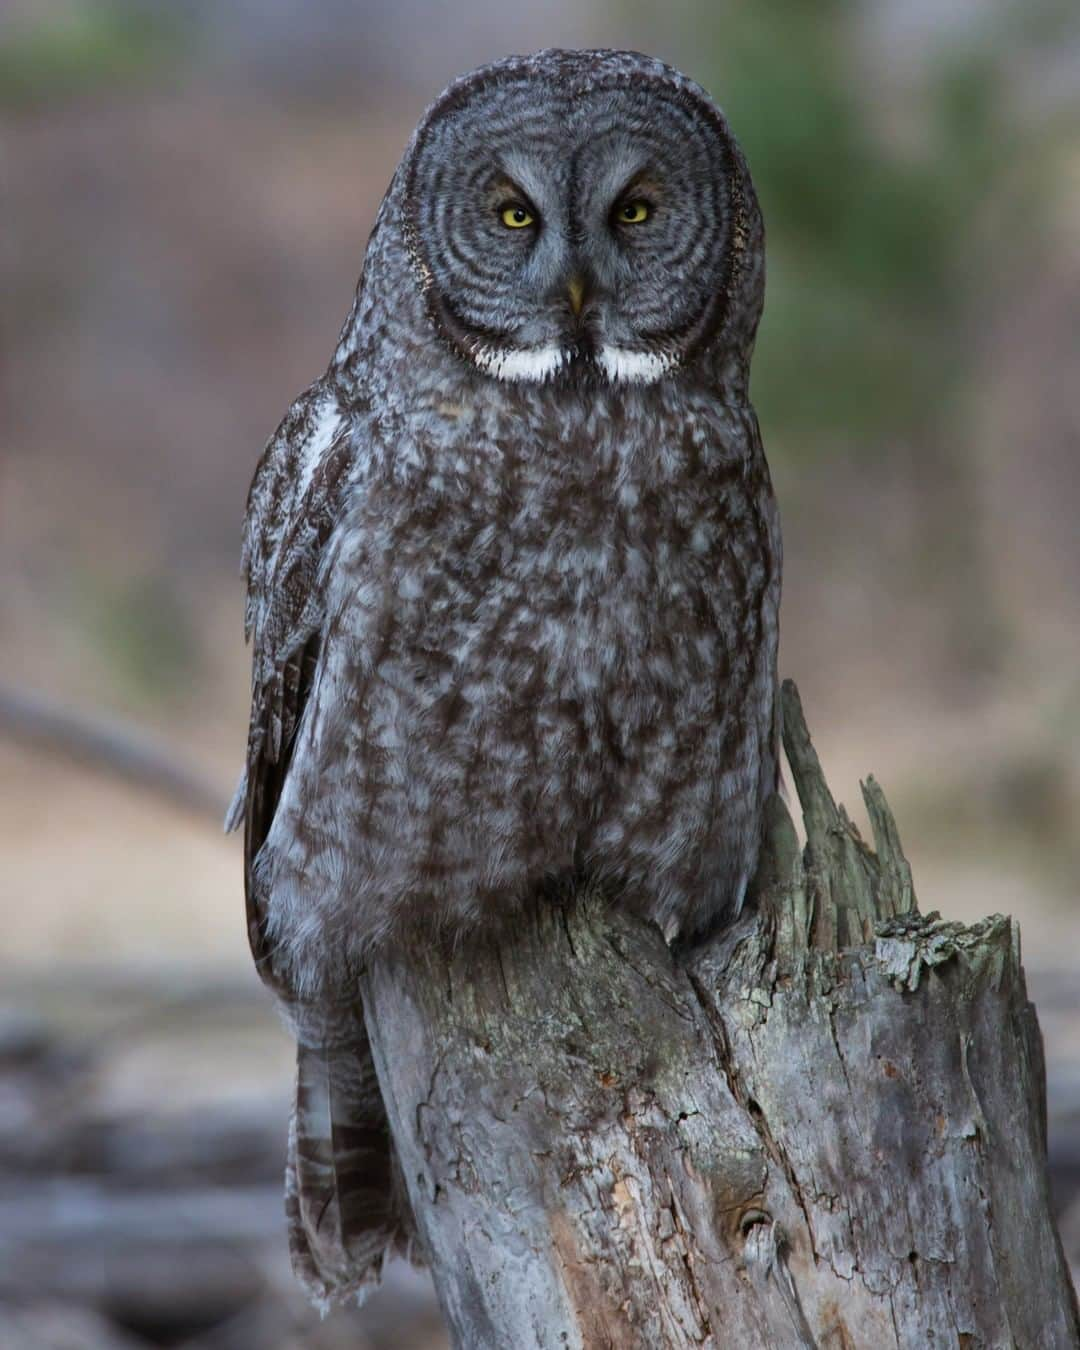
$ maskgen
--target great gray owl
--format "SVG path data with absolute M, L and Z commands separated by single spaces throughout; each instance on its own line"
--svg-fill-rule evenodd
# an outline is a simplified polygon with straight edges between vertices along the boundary
M 317 1301 L 360 1291 L 377 1277 L 386 1251 L 409 1236 L 357 992 L 357 973 L 374 949 L 496 927 L 554 885 L 593 885 L 685 940 L 738 911 L 758 853 L 763 801 L 776 787 L 776 659 L 781 547 L 776 510 L 747 380 L 763 295 L 763 226 L 746 164 L 720 112 L 701 88 L 661 62 L 629 52 L 551 52 L 496 63 L 455 82 L 422 118 L 378 212 L 354 304 L 327 372 L 295 402 L 259 462 L 248 500 L 244 553 L 249 584 L 246 629 L 253 646 L 253 699 L 247 766 L 229 819 L 245 825 L 247 917 L 254 960 L 286 1010 L 299 1042 L 297 1099 L 290 1136 L 287 1199 L 294 1266 Z

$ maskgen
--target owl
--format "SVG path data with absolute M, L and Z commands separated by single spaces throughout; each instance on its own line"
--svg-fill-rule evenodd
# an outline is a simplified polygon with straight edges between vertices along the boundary
M 317 1303 L 366 1291 L 391 1250 L 409 1245 L 409 1221 L 370 1054 L 357 980 L 372 953 L 494 931 L 556 891 L 588 887 L 657 924 L 670 940 L 690 941 L 739 912 L 758 852 L 764 802 L 776 785 L 777 643 L 781 548 L 777 513 L 747 379 L 764 294 L 763 224 L 746 163 L 721 113 L 700 86 L 657 60 L 623 51 L 549 51 L 495 63 L 455 81 L 422 117 L 374 222 L 356 298 L 327 371 L 292 406 L 257 466 L 246 513 L 247 634 L 253 649 L 253 697 L 246 766 L 228 821 L 244 827 L 247 916 L 252 954 L 298 1039 L 297 1084 L 285 1183 L 293 1267 Z

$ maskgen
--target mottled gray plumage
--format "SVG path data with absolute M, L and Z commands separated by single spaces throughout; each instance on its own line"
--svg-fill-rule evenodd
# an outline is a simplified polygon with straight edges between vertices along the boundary
M 762 223 L 745 163 L 720 113 L 697 85 L 657 61 L 631 53 L 550 52 L 501 62 L 455 83 L 422 119 L 378 214 L 355 303 L 328 371 L 296 402 L 264 454 L 250 492 L 245 539 L 254 676 L 247 770 L 229 819 L 245 823 L 248 918 L 254 958 L 292 1019 L 301 1049 L 288 1187 L 295 1265 L 317 1299 L 358 1290 L 377 1275 L 384 1250 L 407 1236 L 356 993 L 357 973 L 375 948 L 491 929 L 552 888 L 591 884 L 658 923 L 669 937 L 690 938 L 738 911 L 756 859 L 763 801 L 776 785 L 775 710 L 780 544 L 777 514 L 746 382 L 764 286 Z

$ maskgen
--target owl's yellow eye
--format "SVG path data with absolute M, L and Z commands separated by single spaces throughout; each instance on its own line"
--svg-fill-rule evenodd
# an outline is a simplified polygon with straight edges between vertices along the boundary
M 631 224 L 638 224 L 644 222 L 650 214 L 649 206 L 646 202 L 639 200 L 623 203 L 617 210 L 616 217 L 620 223 Z
M 500 217 L 504 225 L 512 229 L 519 229 L 534 224 L 535 218 L 532 213 L 525 207 L 519 204 L 511 204 L 501 210 Z

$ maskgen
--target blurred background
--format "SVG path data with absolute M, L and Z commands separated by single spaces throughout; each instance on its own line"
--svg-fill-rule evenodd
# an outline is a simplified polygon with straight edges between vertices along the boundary
M 243 931 L 239 842 L 219 830 L 244 747 L 249 682 L 237 554 L 246 489 L 260 449 L 294 395 L 323 370 L 350 302 L 372 217 L 413 124 L 449 78 L 489 58 L 544 46 L 631 45 L 681 65 L 716 94 L 748 154 L 769 227 L 769 289 L 752 384 L 784 517 L 786 555 L 782 671 L 797 679 L 833 790 L 855 809 L 860 775 L 877 775 L 897 814 L 923 908 L 966 920 L 1005 911 L 1021 921 L 1029 981 L 1047 1038 L 1054 1196 L 1073 1261 L 1080 1261 L 1080 428 L 1080 14 L 1069 0 L 676 0 L 569 0 L 521 9 L 489 0 L 131 0 L 0 0 L 2 362 L 0 400 L 0 1345 L 20 1350 L 432 1347 L 445 1344 L 426 1278 L 399 1268 L 365 1310 L 318 1321 L 291 1286 L 285 1253 L 280 1188 L 292 1050 L 251 970 Z M 102 754 L 128 776 L 100 772 Z

